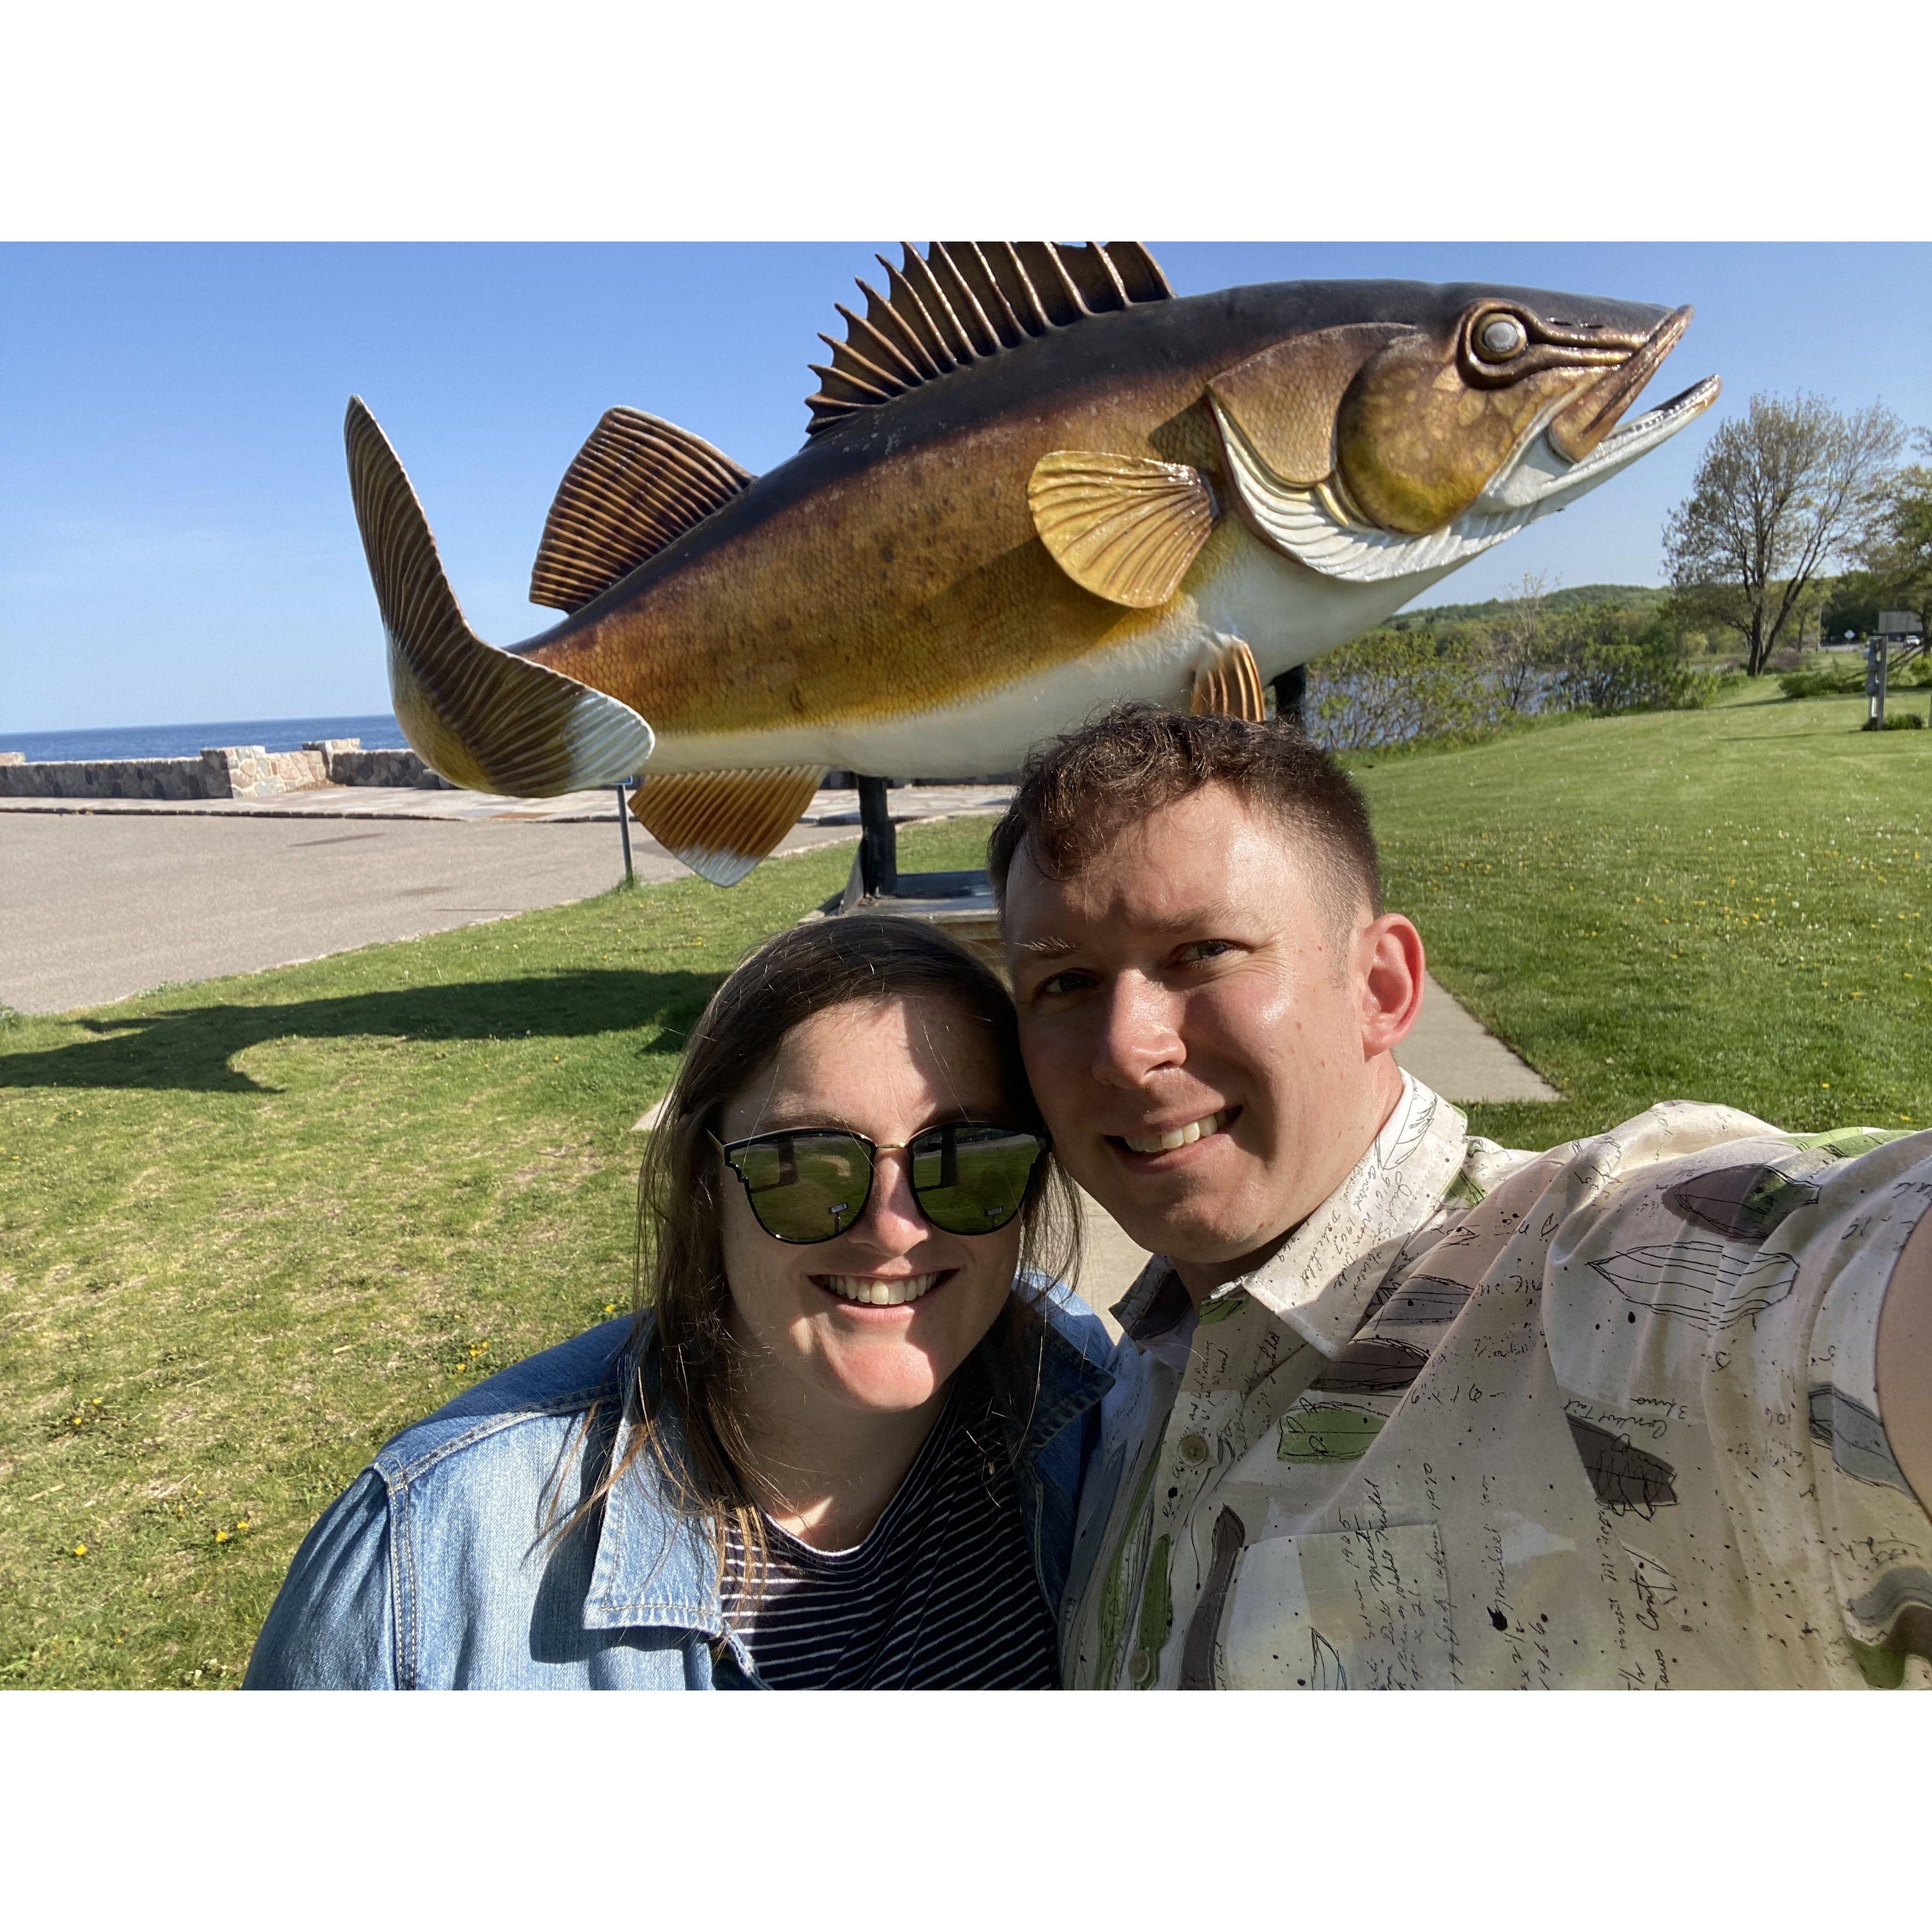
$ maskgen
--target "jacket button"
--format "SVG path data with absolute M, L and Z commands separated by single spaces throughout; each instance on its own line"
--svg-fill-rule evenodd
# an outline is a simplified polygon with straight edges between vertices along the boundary
M 1184 1460 L 1191 1465 L 1199 1466 L 1208 1461 L 1211 1453 L 1208 1441 L 1197 1432 L 1184 1436 L 1179 1444 L 1180 1452 Z
M 1130 1654 L 1127 1661 L 1127 1674 L 1130 1683 L 1136 1686 L 1144 1685 L 1154 1675 L 1154 1660 L 1145 1648 L 1136 1648 Z

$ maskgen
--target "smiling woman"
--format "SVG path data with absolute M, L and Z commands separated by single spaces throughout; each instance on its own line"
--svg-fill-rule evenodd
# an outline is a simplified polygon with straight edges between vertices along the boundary
M 1110 1348 L 1100 1322 L 1053 1280 L 1073 1262 L 1078 1221 L 1022 1070 L 1012 1006 L 998 979 L 961 949 L 914 922 L 854 914 L 784 932 L 749 957 L 720 988 L 693 1034 L 640 1175 L 638 1314 L 522 1363 L 394 1440 L 309 1535 L 264 1630 L 248 1678 L 256 1686 L 1051 1688 L 1059 1681 L 1057 1619 Z

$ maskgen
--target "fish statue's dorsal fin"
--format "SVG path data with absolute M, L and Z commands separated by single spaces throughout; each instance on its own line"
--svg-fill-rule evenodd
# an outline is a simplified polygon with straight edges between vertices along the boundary
M 530 602 L 574 612 L 752 484 L 754 476 L 703 440 L 662 420 L 633 410 L 616 406 L 607 411 L 568 469 L 549 513 L 532 574 Z
M 843 341 L 820 335 L 832 352 L 830 364 L 811 364 L 821 386 L 807 400 L 812 413 L 807 435 L 817 435 L 862 412 L 963 368 L 1094 316 L 1172 298 L 1173 292 L 1150 254 L 1138 242 L 1095 244 L 931 242 L 923 257 L 908 242 L 898 268 L 878 257 L 888 278 L 885 295 L 859 281 L 867 307 L 862 317 L 842 304 L 835 305 L 848 326 Z

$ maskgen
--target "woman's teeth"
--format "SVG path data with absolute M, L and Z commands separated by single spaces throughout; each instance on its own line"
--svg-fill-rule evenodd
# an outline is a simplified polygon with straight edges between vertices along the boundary
M 940 1271 L 888 1280 L 837 1274 L 818 1276 L 822 1285 L 844 1299 L 870 1305 L 892 1306 L 902 1305 L 920 1298 L 941 1280 Z
M 1221 1131 L 1229 1116 L 1225 1109 L 1157 1135 L 1142 1137 L 1123 1136 L 1126 1147 L 1137 1154 L 1152 1154 L 1176 1149 Z

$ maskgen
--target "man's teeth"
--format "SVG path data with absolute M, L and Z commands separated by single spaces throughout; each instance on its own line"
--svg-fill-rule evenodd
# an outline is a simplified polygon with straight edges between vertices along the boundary
M 1227 1122 L 1228 1113 L 1224 1109 L 1158 1135 L 1142 1137 L 1123 1136 L 1129 1150 L 1143 1154 L 1174 1150 L 1220 1132 Z
M 819 1277 L 828 1289 L 845 1299 L 870 1305 L 891 1306 L 902 1305 L 921 1297 L 941 1279 L 940 1273 L 934 1272 L 890 1280 L 835 1274 Z

